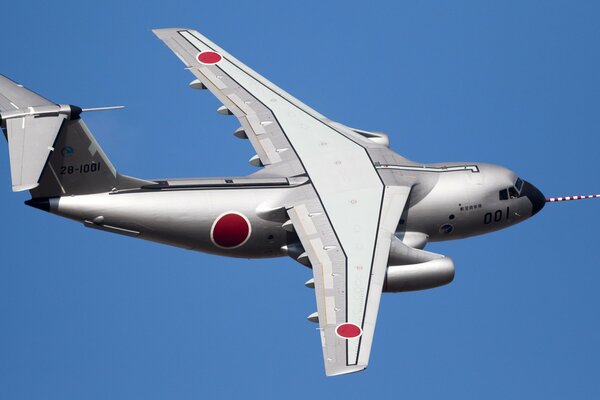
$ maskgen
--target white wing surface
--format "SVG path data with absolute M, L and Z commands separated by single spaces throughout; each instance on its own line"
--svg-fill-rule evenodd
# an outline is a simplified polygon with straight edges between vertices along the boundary
M 289 177 L 303 175 L 309 178 L 310 184 L 303 186 L 303 191 L 286 206 L 289 216 L 312 265 L 314 275 L 320 328 L 327 375 L 337 375 L 361 370 L 367 367 L 387 262 L 391 238 L 394 233 L 410 192 L 410 184 L 393 182 L 387 176 L 378 174 L 377 165 L 389 161 L 393 155 L 383 146 L 370 142 L 349 129 L 336 125 L 259 75 L 196 31 L 185 29 L 160 29 L 153 32 L 170 47 L 197 79 L 192 86 L 208 88 L 225 106 L 219 112 L 235 114 L 242 126 L 237 136 L 247 136 L 255 149 L 260 163 L 275 173 Z
M 327 216 L 320 213 L 320 204 L 315 200 L 298 204 L 287 211 L 310 261 L 313 270 L 314 282 L 326 374 L 330 376 L 360 371 L 367 367 L 373 338 L 380 298 L 384 282 L 391 240 L 408 197 L 410 187 L 385 187 L 373 248 L 360 243 L 361 237 L 366 240 L 368 234 L 359 229 L 352 235 L 355 242 L 350 243 L 336 238 L 336 226 L 327 222 Z

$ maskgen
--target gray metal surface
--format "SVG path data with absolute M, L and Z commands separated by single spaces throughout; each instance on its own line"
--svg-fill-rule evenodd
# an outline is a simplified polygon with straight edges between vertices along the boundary
M 146 180 L 119 175 L 79 116 L 81 108 L 54 104 L 0 75 L 0 116 L 9 144 L 13 185 L 17 190 L 30 189 L 32 197 L 26 204 L 82 223 L 85 227 L 218 255 L 251 258 L 288 256 L 313 270 L 313 278 L 305 284 L 315 291 L 318 312 L 308 318 L 319 323 L 326 374 L 335 375 L 358 371 L 367 367 L 382 291 L 422 290 L 451 282 L 455 273 L 451 258 L 421 250 L 428 242 L 457 239 L 503 229 L 533 216 L 546 202 L 540 191 L 508 169 L 480 162 L 419 164 L 390 151 L 387 135 L 355 129 L 327 119 L 256 73 L 197 32 L 186 29 L 161 29 L 153 32 L 167 44 L 196 78 L 189 86 L 196 89 L 208 89 L 223 103 L 218 112 L 237 116 L 241 125 L 234 135 L 248 139 L 258 153 L 250 162 L 264 168 L 248 177 L 199 178 Z M 353 334 L 339 328 L 352 328 Z
M 21 109 L 29 107 L 46 106 L 56 105 L 55 104 L 31 91 L 19 84 L 0 74 L 0 113 L 2 112 Z
M 61 125 L 65 119 L 64 115 L 53 117 L 36 118 L 32 115 L 26 117 L 7 119 L 6 127 L 9 150 L 12 184 L 13 191 L 29 190 L 37 187 L 40 176 L 50 153 L 54 150 L 53 145 Z

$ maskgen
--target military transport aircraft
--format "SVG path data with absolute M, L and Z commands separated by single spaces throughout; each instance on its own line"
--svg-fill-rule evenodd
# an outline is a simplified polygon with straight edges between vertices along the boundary
M 491 232 L 519 223 L 541 211 L 546 201 L 539 189 L 504 167 L 481 163 L 456 163 L 421 164 L 407 159 L 390 150 L 386 134 L 355 129 L 330 120 L 274 85 L 193 29 L 158 29 L 153 32 L 170 48 L 196 78 L 189 85 L 195 89 L 209 89 L 223 104 L 217 112 L 238 117 L 241 126 L 233 135 L 250 141 L 257 154 L 248 161 L 261 169 L 246 177 L 146 180 L 119 174 L 81 119 L 81 112 L 97 110 L 53 103 L 0 75 L 0 122 L 8 141 L 13 191 L 30 191 L 32 198 L 26 204 L 82 223 L 87 227 L 224 256 L 251 258 L 289 256 L 313 270 L 313 277 L 305 284 L 315 290 L 317 311 L 307 318 L 319 325 L 326 375 L 338 375 L 364 370 L 368 364 L 381 293 L 428 289 L 450 283 L 454 277 L 454 262 L 448 257 L 422 250 L 428 242 L 457 239 Z

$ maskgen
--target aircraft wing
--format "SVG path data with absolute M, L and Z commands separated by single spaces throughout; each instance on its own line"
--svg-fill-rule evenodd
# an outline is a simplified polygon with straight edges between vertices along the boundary
M 343 226 L 336 220 L 333 224 L 325 209 L 316 196 L 307 197 L 307 201 L 300 203 L 287 211 L 290 218 L 311 263 L 317 304 L 319 325 L 326 374 L 330 376 L 351 373 L 365 369 L 368 364 L 382 290 L 386 273 L 391 241 L 410 192 L 410 187 L 393 186 L 383 189 L 381 203 L 375 207 L 380 216 L 374 220 L 378 225 L 372 230 L 363 230 L 356 218 L 352 205 L 346 208 L 349 224 L 356 223 L 353 227 Z M 353 196 L 348 191 L 345 195 Z
M 196 31 L 185 29 L 158 29 L 153 31 L 178 57 L 198 79 L 189 84 L 196 88 L 207 88 L 225 105 L 218 111 L 223 114 L 234 114 L 239 120 L 242 126 L 235 134 L 239 137 L 248 138 L 258 154 L 251 162 L 256 165 L 267 166 L 276 165 L 279 172 L 288 176 L 292 176 L 304 173 L 304 168 L 294 152 L 302 151 L 303 144 L 310 144 L 316 138 L 322 146 L 327 146 L 321 139 L 321 131 L 325 130 L 340 136 L 340 132 L 351 139 L 345 142 L 353 141 L 372 146 L 377 146 L 355 132 L 331 121 L 316 111 L 305 105 L 252 70 Z M 301 142 L 290 143 L 297 138 L 301 138 Z M 218 57 L 219 61 L 213 63 Z
M 384 146 L 370 142 L 356 133 L 337 125 L 291 96 L 246 66 L 196 31 L 185 29 L 159 29 L 152 31 L 170 47 L 197 79 L 191 86 L 209 89 L 225 106 L 218 111 L 235 115 L 243 125 L 236 135 L 248 138 L 257 152 L 256 162 L 283 176 L 307 176 L 309 181 L 285 207 L 313 268 L 321 337 L 327 375 L 336 375 L 358 371 L 367 367 L 382 288 L 384 282 L 391 239 L 397 226 L 411 189 L 411 183 L 394 181 L 394 177 L 378 170 L 378 166 L 390 161 L 395 156 Z

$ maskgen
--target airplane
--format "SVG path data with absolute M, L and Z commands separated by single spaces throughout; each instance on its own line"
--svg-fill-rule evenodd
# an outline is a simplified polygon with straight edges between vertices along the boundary
M 593 198 L 600 195 L 547 198 L 535 186 L 505 167 L 480 162 L 451 162 L 427 164 L 410 161 L 390 149 L 387 134 L 353 128 L 331 120 L 286 93 L 193 29 L 172 28 L 153 31 L 176 55 L 194 76 L 190 88 L 211 91 L 223 105 L 216 111 L 239 118 L 240 126 L 233 135 L 250 142 L 257 154 L 248 161 L 260 170 L 248 176 L 238 177 L 146 180 L 119 174 L 81 118 L 83 112 L 111 109 L 116 107 L 87 108 L 51 102 L 0 74 L 0 123 L 9 146 L 12 191 L 29 191 L 32 197 L 25 204 L 81 223 L 86 227 L 216 255 L 245 258 L 290 257 L 312 270 L 314 277 L 304 284 L 315 291 L 317 311 L 307 319 L 318 324 L 326 376 L 335 376 L 364 370 L 368 365 L 381 294 L 429 289 L 452 283 L 455 273 L 452 258 L 423 250 L 429 242 L 455 240 L 500 230 L 524 221 L 539 212 L 547 202 Z

